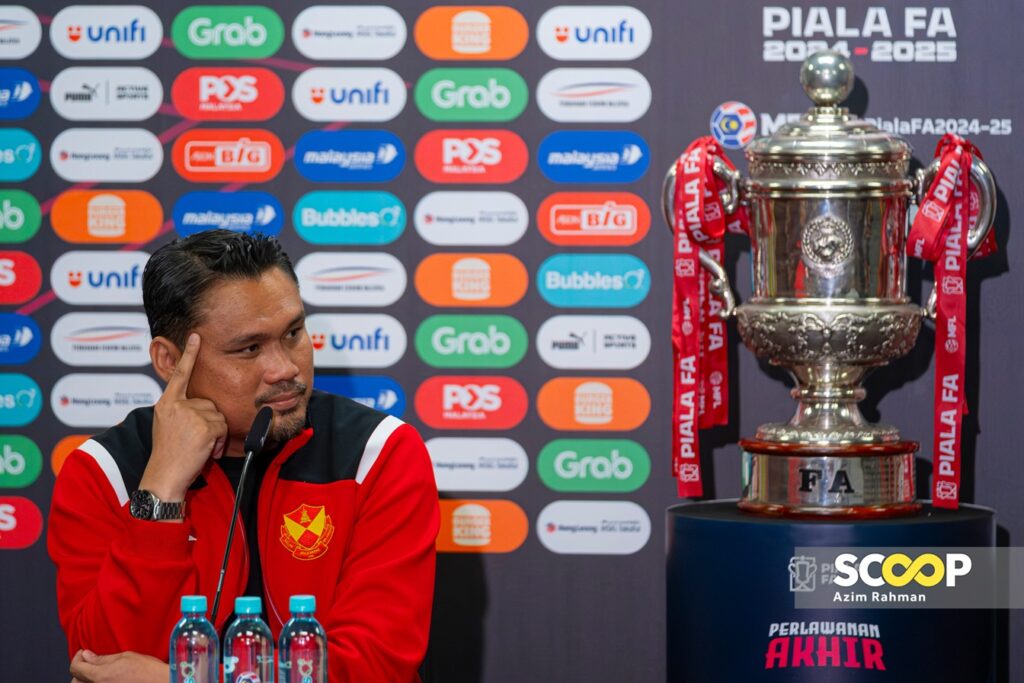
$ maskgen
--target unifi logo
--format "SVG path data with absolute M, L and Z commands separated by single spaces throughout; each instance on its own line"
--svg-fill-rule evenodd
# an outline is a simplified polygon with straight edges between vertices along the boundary
M 69 286 L 76 288 L 84 284 L 93 288 L 119 289 L 139 287 L 141 276 L 141 267 L 136 265 L 126 271 L 114 271 L 104 270 L 68 271 L 67 278 Z
M 316 365 L 323 367 L 386 367 L 394 364 L 404 355 L 407 341 L 404 327 L 391 316 L 376 314 L 314 314 L 307 319 L 307 327 L 314 350 Z
M 296 79 L 292 92 L 294 106 L 304 118 L 317 121 L 379 121 L 390 120 L 400 113 L 406 102 L 406 85 L 403 79 L 392 70 L 383 68 L 336 68 L 316 67 L 305 71 Z
M 625 6 L 558 6 L 550 9 L 543 14 L 537 25 L 537 39 L 543 51 L 553 58 L 565 60 L 631 60 L 643 54 L 650 44 L 652 31 L 650 22 L 645 14 L 636 8 Z
M 62 254 L 55 262 L 50 275 L 51 285 L 58 296 L 67 303 L 86 304 L 138 305 L 141 301 L 141 278 L 148 256 L 146 252 L 116 251 L 73 251 Z
M 138 5 L 117 6 L 113 5 L 96 6 L 72 5 L 61 10 L 54 16 L 50 26 L 50 37 L 55 50 L 62 56 L 72 59 L 143 59 L 151 55 L 159 46 L 163 37 L 162 21 L 152 9 Z
M 553 31 L 555 40 L 560 43 L 565 43 L 569 41 L 574 41 L 580 43 L 601 43 L 605 44 L 634 43 L 637 38 L 637 29 L 624 18 L 617 23 L 609 26 L 594 25 L 572 26 L 564 25 L 556 26 Z
M 66 29 L 67 38 L 71 43 L 76 43 L 82 40 L 95 43 L 137 43 L 146 41 L 146 28 L 139 19 L 135 18 L 126 24 L 108 24 L 86 25 L 84 27 L 80 24 L 68 25 Z
M 362 88 L 358 87 L 315 87 L 310 89 L 310 98 L 313 103 L 319 104 L 327 100 L 335 104 L 353 104 L 360 105 L 365 104 L 372 105 L 381 104 L 385 105 L 390 102 L 391 92 L 379 79 L 373 85 Z

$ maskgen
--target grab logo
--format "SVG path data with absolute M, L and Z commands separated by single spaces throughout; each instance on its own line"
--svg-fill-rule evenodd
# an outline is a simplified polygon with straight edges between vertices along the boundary
M 637 243 L 647 235 L 651 221 L 650 212 L 644 200 L 636 194 L 623 192 L 561 192 L 550 195 L 542 202 L 537 211 L 538 228 L 543 236 L 553 244 L 569 246 L 627 246 Z
M 414 279 L 417 291 L 422 299 L 433 306 L 444 307 L 508 307 L 520 301 L 527 291 L 528 281 L 526 269 L 522 262 L 512 255 L 500 253 L 439 253 L 426 257 L 417 268 Z
M 439 183 L 509 183 L 521 177 L 527 166 L 529 154 L 525 143 L 519 135 L 509 130 L 437 130 L 429 132 L 418 142 L 415 151 L 415 162 L 418 170 L 428 180 Z
M 176 171 L 186 180 L 217 183 L 236 182 L 256 183 L 269 181 L 277 176 L 283 164 L 285 153 L 281 142 L 277 136 L 269 131 L 260 129 L 195 129 L 186 132 L 177 139 L 173 147 L 172 160 Z
M 24 303 L 37 295 L 41 287 L 42 281 L 42 274 L 38 262 L 30 255 L 24 252 L 16 251 L 0 251 L 0 304 L 7 305 Z
M 0 500 L 0 549 L 9 550 L 20 550 L 32 546 L 41 536 L 43 528 L 43 517 L 41 512 L 34 502 L 26 498 L 18 496 L 2 496 Z
M 542 421 L 553 429 L 562 430 L 629 431 L 640 427 L 647 421 L 651 406 L 650 395 L 641 383 L 631 378 L 615 378 L 573 377 L 552 379 L 543 386 L 537 395 L 537 409 Z
M 415 396 L 415 405 L 418 416 L 428 426 L 438 429 L 500 430 L 514 428 L 525 418 L 528 400 L 525 388 L 515 380 L 507 377 L 489 376 L 437 376 L 429 379 L 419 386 Z
M 139 5 L 74 5 L 63 9 L 54 16 L 50 28 L 50 38 L 56 52 L 67 59 L 88 60 L 142 60 L 152 55 L 159 47 L 163 39 L 163 25 L 158 15 L 150 8 Z
M 283 106 L 285 95 L 284 87 L 279 77 L 271 70 L 257 67 L 241 68 L 206 68 L 194 67 L 185 70 L 175 79 L 171 93 L 173 103 L 181 115 L 192 120 L 242 120 L 261 121 L 274 117 Z

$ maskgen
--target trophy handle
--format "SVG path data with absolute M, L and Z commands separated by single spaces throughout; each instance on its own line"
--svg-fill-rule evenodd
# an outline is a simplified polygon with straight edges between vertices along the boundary
M 736 302 L 727 273 L 722 265 L 703 249 L 698 246 L 700 265 L 712 275 L 709 290 L 723 301 L 723 306 L 718 315 L 727 319 L 735 313 Z M 713 169 L 714 174 L 727 183 L 727 187 L 719 192 L 724 211 L 728 214 L 735 212 L 740 200 L 740 175 L 738 171 L 731 169 L 719 159 L 715 158 Z M 676 164 L 671 164 L 664 179 L 662 189 L 662 207 L 665 220 L 670 231 L 674 232 L 674 221 L 675 209 L 674 204 L 676 180 Z
M 972 183 L 976 186 L 979 192 L 979 213 L 974 227 L 968 229 L 967 238 L 968 259 L 974 254 L 988 235 L 994 224 L 997 204 L 997 194 L 994 176 L 982 159 L 972 155 L 972 160 L 970 174 Z M 917 171 L 917 202 L 919 206 L 932 183 L 940 165 L 940 159 L 936 158 L 928 166 Z M 936 313 L 937 296 L 934 286 L 924 310 L 926 316 L 934 321 Z

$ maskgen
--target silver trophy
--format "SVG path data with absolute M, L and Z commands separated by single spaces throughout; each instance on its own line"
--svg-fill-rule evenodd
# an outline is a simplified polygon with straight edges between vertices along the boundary
M 926 192 L 938 168 L 938 159 L 914 177 L 908 176 L 911 148 L 905 140 L 887 134 L 838 106 L 850 94 L 855 78 L 850 60 L 834 52 L 818 52 L 803 63 L 799 79 L 814 105 L 799 121 L 782 126 L 773 137 L 756 139 L 745 151 L 750 177 L 745 179 L 719 162 L 714 171 L 727 185 L 720 198 L 729 214 L 741 203 L 748 207 L 751 228 L 753 297 L 737 307 L 724 269 L 703 251 L 699 262 L 712 273 L 711 291 L 723 299 L 723 316 L 736 316 L 741 337 L 750 351 L 789 371 L 795 380 L 796 414 L 786 423 L 763 424 L 752 439 L 741 439 L 743 488 L 740 508 L 764 514 L 875 517 L 914 513 L 921 506 L 915 501 L 914 456 L 919 444 L 903 439 L 896 427 L 866 422 L 856 405 L 866 396 L 861 384 L 868 372 L 910 352 L 924 317 L 934 317 L 934 292 L 925 308 L 913 304 L 906 293 L 906 243 L 909 204 Z M 974 157 L 970 177 L 980 193 L 978 222 L 968 233 L 969 254 L 978 248 L 989 232 L 995 215 L 996 193 L 993 176 L 985 163 Z M 671 167 L 664 183 L 663 204 L 670 226 L 674 215 L 675 167 Z

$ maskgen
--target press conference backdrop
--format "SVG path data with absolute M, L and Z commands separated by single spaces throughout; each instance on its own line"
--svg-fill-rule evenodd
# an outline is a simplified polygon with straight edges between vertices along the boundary
M 354 397 L 413 423 L 428 441 L 443 499 L 437 595 L 427 675 L 434 681 L 658 681 L 664 679 L 664 508 L 676 502 L 669 472 L 671 241 L 660 214 L 659 189 L 664 170 L 692 138 L 714 133 L 743 170 L 742 148 L 755 135 L 768 135 L 809 106 L 796 79 L 801 59 L 824 46 L 849 52 L 860 80 L 850 102 L 855 111 L 914 144 L 917 161 L 928 162 L 939 136 L 950 129 L 974 140 L 999 179 L 998 254 L 969 268 L 969 402 L 965 499 L 996 508 L 1006 543 L 1024 539 L 1024 474 L 1019 461 L 1024 281 L 1013 271 L 1022 249 L 1009 228 L 1022 183 L 1014 125 L 1022 125 L 1020 70 L 1012 51 L 1024 19 L 1019 3 L 951 2 L 829 5 L 634 1 L 631 6 L 556 6 L 530 0 L 508 7 L 449 7 L 402 1 L 383 6 L 205 6 L 171 2 L 90 6 L 35 0 L 30 7 L 0 6 L 0 426 L 0 668 L 3 680 L 66 681 L 65 643 L 54 605 L 54 570 L 45 551 L 45 521 L 56 471 L 74 445 L 160 395 L 149 361 L 139 282 L 148 253 L 175 237 L 218 226 L 278 235 L 297 265 L 314 345 L 318 387 Z M 741 348 L 731 328 L 733 421 L 702 439 L 714 496 L 739 494 L 737 438 L 793 409 L 784 377 Z M 913 354 L 872 377 L 864 412 L 923 442 L 922 482 L 930 455 L 933 333 L 925 329 Z M 742 238 L 728 238 L 728 266 L 741 297 L 749 293 L 749 252 Z M 930 285 L 930 270 L 912 261 L 909 290 L 917 300 Z M 707 655 L 763 660 L 765 650 L 733 651 L 725 642 Z M 1024 619 L 1011 616 L 1009 643 L 1019 650 Z M 1024 668 L 1010 663 L 1007 680 L 1024 681 Z M 881 633 L 883 646 L 901 635 Z

